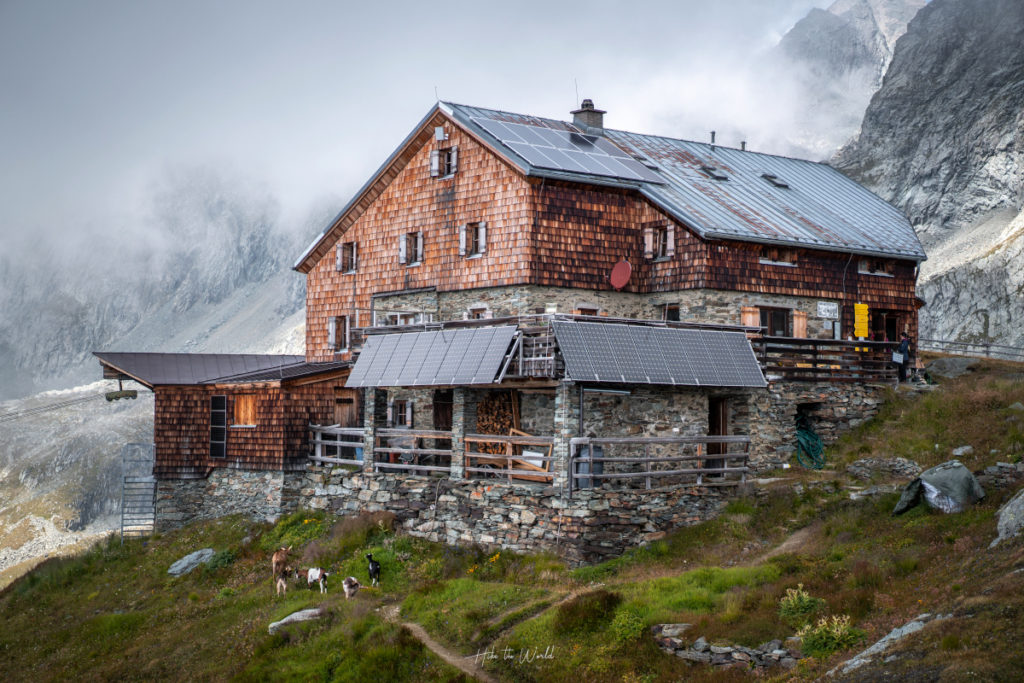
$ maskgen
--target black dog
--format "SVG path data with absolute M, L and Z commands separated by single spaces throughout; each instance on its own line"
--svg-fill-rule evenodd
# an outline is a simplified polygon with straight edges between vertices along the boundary
M 367 554 L 366 557 L 368 561 L 368 573 L 371 580 L 371 585 L 375 586 L 379 585 L 379 582 L 381 567 L 380 563 L 374 560 L 372 554 Z

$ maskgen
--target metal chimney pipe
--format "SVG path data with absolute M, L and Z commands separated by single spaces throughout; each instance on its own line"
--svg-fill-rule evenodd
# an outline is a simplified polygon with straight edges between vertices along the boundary
M 741 142 L 741 151 L 746 151 L 746 141 L 744 140 L 742 141 Z

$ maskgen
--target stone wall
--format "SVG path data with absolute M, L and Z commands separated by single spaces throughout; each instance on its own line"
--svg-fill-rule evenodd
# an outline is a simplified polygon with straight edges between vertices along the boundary
M 158 480 L 155 504 L 156 530 L 161 531 L 177 528 L 198 520 L 215 518 L 233 514 L 241 514 L 256 520 L 275 521 L 281 514 L 293 511 L 300 506 L 300 490 L 305 478 L 305 472 L 259 471 L 246 471 L 217 467 L 206 479 L 182 480 Z
M 877 414 L 890 387 L 886 385 L 851 383 L 770 382 L 766 391 L 752 393 L 749 402 L 751 433 L 751 466 L 757 470 L 771 469 L 789 461 L 794 457 L 796 438 L 796 419 L 799 411 L 807 412 L 813 428 L 826 445 L 835 441 L 843 433 L 863 423 Z
M 679 305 L 681 321 L 741 325 L 741 308 L 748 307 L 787 308 L 807 313 L 807 336 L 817 338 L 833 338 L 832 321 L 817 317 L 817 302 L 839 302 L 835 299 L 816 298 L 707 289 L 695 289 L 643 294 L 629 292 L 603 291 L 533 285 L 504 286 L 444 292 L 426 291 L 375 297 L 375 307 L 380 310 L 415 311 L 432 314 L 435 320 L 461 320 L 471 308 L 483 307 L 490 311 L 493 317 L 501 317 L 544 313 L 547 306 L 554 304 L 558 313 L 570 314 L 580 308 L 597 308 L 600 314 L 615 318 L 663 319 L 665 305 Z
M 559 488 L 509 483 L 345 471 L 342 467 L 310 468 L 300 495 L 304 506 L 340 514 L 385 510 L 395 512 L 405 530 L 413 535 L 454 545 L 478 544 L 488 547 L 527 551 L 550 550 L 574 564 L 594 562 L 621 554 L 625 549 L 661 538 L 672 528 L 696 524 L 717 516 L 731 491 L 712 489 L 677 488 L 640 491 L 583 490 L 575 492 L 571 498 L 564 498 Z

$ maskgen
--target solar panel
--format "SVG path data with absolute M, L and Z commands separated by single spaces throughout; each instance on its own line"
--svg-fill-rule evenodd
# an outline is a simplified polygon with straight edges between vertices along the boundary
M 430 351 L 433 339 L 429 334 L 416 334 L 412 347 L 407 357 L 406 363 L 398 380 L 398 386 L 413 386 L 418 384 L 418 377 L 422 371 L 430 369 L 435 365 L 430 355 Z
M 486 370 L 493 367 L 500 369 L 516 331 L 513 326 L 504 326 L 502 327 L 490 328 L 495 331 L 487 347 L 485 355 L 480 365 L 481 371 L 480 379 L 483 380 L 495 381 L 496 377 L 493 373 L 490 377 L 486 377 Z
M 415 335 L 407 334 L 397 334 L 397 343 L 392 353 L 390 360 L 380 376 L 380 380 L 383 386 L 402 386 L 399 383 L 402 375 L 409 355 L 415 342 Z
M 439 340 L 444 354 L 434 381 L 437 385 L 446 385 L 455 384 L 455 379 L 459 372 L 463 359 L 467 337 L 463 334 L 467 330 L 441 330 L 439 334 Z
M 566 374 L 570 379 L 579 380 L 597 380 L 598 378 L 585 347 L 576 323 L 554 321 L 552 325 L 554 333 L 566 365 Z
M 550 169 L 663 184 L 663 179 L 654 171 L 634 159 L 626 152 L 604 137 L 570 131 L 475 117 L 471 119 L 533 166 Z
M 434 384 L 444 357 L 446 348 L 441 340 L 441 332 L 434 331 L 420 333 L 421 338 L 425 344 L 429 343 L 426 354 L 421 366 L 416 374 L 414 384 L 418 386 Z
M 577 381 L 704 386 L 730 386 L 763 387 L 765 382 L 749 342 L 743 333 L 725 331 L 652 327 L 606 323 L 555 321 L 552 326 L 565 363 L 567 378 Z

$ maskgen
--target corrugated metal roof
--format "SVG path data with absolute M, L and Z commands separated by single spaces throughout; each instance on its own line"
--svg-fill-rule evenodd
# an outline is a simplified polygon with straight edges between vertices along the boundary
M 659 207 L 707 239 L 729 239 L 922 260 L 927 257 L 908 219 L 891 205 L 826 164 L 684 140 L 605 129 L 605 137 L 656 172 L 665 182 L 659 183 L 601 177 L 576 172 L 535 167 L 472 119 L 489 119 L 551 129 L 581 132 L 569 122 L 442 102 L 442 109 L 529 175 L 637 189 Z M 728 177 L 724 180 L 715 180 L 701 167 L 711 167 Z M 774 184 L 763 176 L 767 174 L 778 178 Z
M 236 354 L 141 353 L 123 352 L 92 352 L 102 364 L 131 377 L 148 386 L 167 385 L 191 385 L 220 382 L 229 383 L 240 381 L 234 377 L 255 373 L 271 371 L 279 373 L 299 365 L 305 365 L 305 357 L 300 355 Z M 244 381 L 256 381 L 250 378 Z
M 227 381 L 222 378 L 217 381 L 234 383 L 296 379 L 347 368 L 352 367 L 353 361 L 334 361 L 330 362 L 312 362 L 302 363 L 298 365 L 284 366 L 249 373 L 245 373 L 231 376 Z

